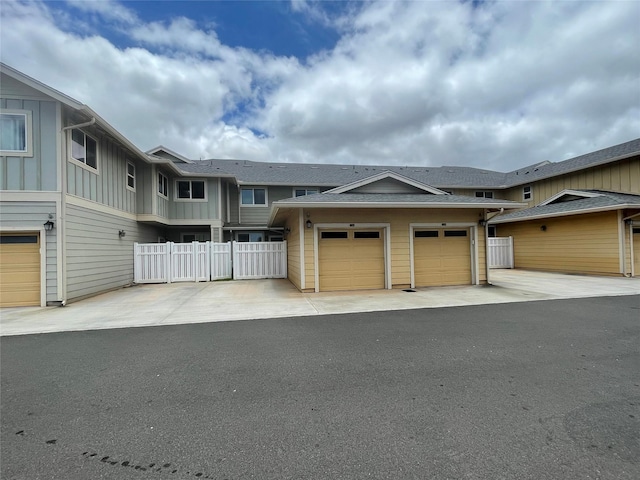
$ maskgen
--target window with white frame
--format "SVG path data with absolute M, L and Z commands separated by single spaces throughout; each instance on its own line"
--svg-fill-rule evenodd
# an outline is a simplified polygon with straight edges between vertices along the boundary
M 135 165 L 131 162 L 127 162 L 127 188 L 135 191 L 136 185 L 136 172 Z
M 8 156 L 32 156 L 32 117 L 30 111 L 18 110 L 3 110 L 0 114 L 0 154 Z
M 163 174 L 159 172 L 158 175 L 158 194 L 163 197 L 167 198 L 168 196 L 168 178 Z
M 206 200 L 206 196 L 205 181 L 199 180 L 176 180 L 176 199 L 181 200 Z
M 523 200 L 531 200 L 532 198 L 532 187 L 530 186 L 524 186 L 523 189 Z
M 295 189 L 294 190 L 294 196 L 297 197 L 308 195 L 316 194 L 319 193 L 318 189 L 297 188 Z
M 264 236 L 263 232 L 247 232 L 245 233 L 238 233 L 237 236 L 237 241 L 240 242 L 263 242 L 264 240 Z
M 79 129 L 71 129 L 71 158 L 76 161 L 97 170 L 98 166 L 97 141 Z
M 251 205 L 262 206 L 267 206 L 267 196 L 265 188 L 241 188 L 241 204 L 245 206 Z
M 493 192 L 491 191 L 476 191 L 475 193 L 475 197 L 478 198 L 487 198 L 492 199 L 493 197 Z

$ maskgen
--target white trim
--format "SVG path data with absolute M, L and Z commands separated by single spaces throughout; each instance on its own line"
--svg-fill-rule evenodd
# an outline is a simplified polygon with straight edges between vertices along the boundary
M 64 244 L 65 242 L 64 235 L 66 224 L 65 220 L 66 216 L 65 212 L 66 206 L 64 199 L 67 186 L 67 172 L 66 174 L 67 162 L 64 153 L 66 150 L 66 136 L 62 130 L 62 103 L 56 101 L 56 138 L 57 142 L 56 155 L 56 167 L 57 176 L 56 187 L 58 191 L 56 194 L 57 198 L 56 203 L 56 255 L 57 289 L 56 296 L 59 301 L 64 301 L 65 297 L 64 290 L 65 279 Z
M 540 203 L 536 206 L 542 206 L 547 205 L 562 197 L 566 195 L 577 196 L 585 198 L 592 198 L 604 195 L 602 193 L 586 192 L 578 190 L 565 189 Z
M 34 141 L 33 136 L 33 115 L 31 110 L 3 108 L 0 111 L 0 115 L 5 114 L 9 115 L 24 116 L 25 118 L 25 150 L 0 150 L 0 155 L 10 157 L 33 157 L 33 145 Z
M 320 223 L 313 226 L 314 238 L 314 282 L 315 280 L 314 290 L 316 293 L 320 291 L 319 282 L 319 230 L 336 228 L 350 230 L 373 228 L 384 229 L 384 237 L 385 269 L 385 289 L 392 289 L 392 275 L 391 252 L 391 236 L 390 231 L 391 227 L 391 223 Z
M 305 190 L 305 196 L 310 194 L 307 193 L 310 190 L 315 190 L 316 194 L 321 193 L 319 188 L 317 187 L 293 187 L 292 190 L 292 196 L 293 198 L 297 198 L 296 194 L 296 190 Z
M 45 307 L 47 302 L 46 297 L 46 266 L 47 262 L 46 251 L 47 249 L 46 232 L 43 226 L 39 228 L 35 228 L 30 226 L 25 227 L 17 226 L 4 227 L 0 225 L 0 233 L 8 232 L 11 233 L 37 233 L 38 235 L 40 260 L 40 306 Z
M 127 160 L 126 163 L 127 164 L 125 174 L 126 174 L 125 185 L 126 189 L 135 192 L 136 190 L 137 183 L 136 166 L 133 161 Z M 129 174 L 129 166 L 130 164 L 133 168 L 133 175 Z M 132 188 L 129 184 L 129 180 L 130 176 L 133 180 L 133 186 Z
M 463 222 L 445 223 L 442 222 L 438 223 L 409 223 L 410 250 L 410 276 L 411 288 L 415 288 L 414 239 L 414 230 L 417 228 L 431 228 L 439 230 L 461 228 L 467 228 L 471 229 L 469 237 L 471 260 L 471 285 L 479 285 L 479 263 L 477 243 L 477 224 L 470 222 Z
M 153 222 L 165 225 L 172 226 L 210 226 L 218 228 L 219 227 L 223 227 L 223 222 L 219 219 L 170 219 L 156 215 L 150 214 L 139 214 L 134 217 L 139 222 Z
M 524 202 L 533 200 L 533 188 L 531 184 L 527 185 L 523 185 L 522 188 L 522 198 Z M 529 192 L 525 192 L 525 188 L 529 188 Z M 527 193 L 529 196 L 529 198 L 526 198 Z
M 67 134 L 67 157 L 69 162 L 82 168 L 83 168 L 92 173 L 98 175 L 100 174 L 100 141 L 94 136 L 89 134 L 82 129 L 73 127 L 68 129 Z M 86 136 L 94 140 L 96 145 L 96 166 L 95 168 L 86 164 L 86 157 L 84 162 L 83 162 L 73 157 L 73 146 L 72 133 L 75 129 L 81 132 L 85 135 L 85 157 L 86 155 Z
M 5 202 L 60 202 L 60 192 L 44 191 L 5 191 L 0 191 L 0 201 Z
M 299 223 L 299 231 L 300 253 L 300 272 L 301 278 L 300 285 L 302 290 L 306 289 L 306 278 L 305 255 L 305 235 L 304 214 L 303 209 L 298 209 L 299 213 L 298 217 Z
M 257 207 L 262 208 L 269 208 L 268 193 L 268 188 L 264 187 L 254 187 L 242 186 L 239 191 L 239 208 L 253 208 Z M 254 203 L 250 204 L 246 204 L 242 203 L 242 190 L 252 190 L 253 194 L 253 199 L 255 202 L 255 194 L 254 190 L 257 189 L 264 190 L 265 194 L 265 204 L 256 204 Z
M 344 193 L 354 189 L 380 181 L 385 179 L 390 178 L 432 194 L 449 195 L 442 190 L 412 179 L 403 175 L 390 171 L 384 171 L 354 182 L 328 190 L 322 193 Z
M 204 203 L 208 202 L 208 180 L 205 178 L 196 179 L 192 178 L 178 178 L 174 180 L 174 196 L 173 200 L 176 202 L 199 203 Z M 193 188 L 192 186 L 193 182 L 202 182 L 203 184 L 204 198 L 192 198 L 192 196 L 189 198 L 178 198 L 179 191 L 178 186 L 178 182 L 191 182 L 190 189 L 190 196 L 193 192 Z
M 632 221 L 629 225 L 629 237 L 630 259 L 630 273 L 631 277 L 635 277 L 635 269 L 634 242 L 633 225 Z
M 156 154 L 159 151 L 163 151 L 176 158 L 184 162 L 190 164 L 195 162 L 161 145 L 158 146 L 145 152 L 144 153 L 158 157 L 170 161 L 170 159 L 167 159 Z
M 549 218 L 561 217 L 566 216 L 601 212 L 634 208 L 640 208 L 640 204 L 621 204 L 617 205 L 613 205 L 602 207 L 598 207 L 587 209 L 551 213 L 547 214 L 534 215 L 525 217 L 500 220 L 500 217 L 495 217 L 488 221 L 490 225 L 500 224 Z

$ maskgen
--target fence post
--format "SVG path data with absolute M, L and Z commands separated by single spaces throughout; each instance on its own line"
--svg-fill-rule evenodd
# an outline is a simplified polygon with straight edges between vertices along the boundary
M 514 251 L 513 238 L 512 236 L 509 236 L 509 248 L 510 264 L 510 268 L 514 270 L 515 264 Z
M 173 276 L 171 261 L 172 263 L 172 259 L 171 254 L 173 242 L 166 242 L 166 253 L 165 251 L 166 256 L 165 267 L 166 273 L 167 283 L 172 283 L 172 274 Z
M 236 241 L 232 241 L 231 243 L 232 269 L 232 277 L 235 281 L 236 277 L 236 267 L 238 264 L 237 252 L 236 245 Z
M 138 242 L 134 242 L 134 283 L 138 283 L 140 273 L 139 272 L 139 266 L 138 259 L 140 255 L 139 256 L 138 247 Z

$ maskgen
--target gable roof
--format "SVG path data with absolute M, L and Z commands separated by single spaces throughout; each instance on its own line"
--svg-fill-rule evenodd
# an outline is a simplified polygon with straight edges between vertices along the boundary
M 640 195 L 624 194 L 613 192 L 594 190 L 585 190 L 583 191 L 573 191 L 588 194 L 581 198 L 569 201 L 550 203 L 544 202 L 534 207 L 513 212 L 502 214 L 490 220 L 489 224 L 498 224 L 563 216 L 631 208 L 636 208 L 640 209 Z
M 183 156 L 166 147 L 160 145 L 156 147 L 145 152 L 146 154 L 165 159 L 171 160 L 177 163 L 193 163 L 193 160 L 190 160 Z M 167 155 L 162 155 L 163 152 Z
M 326 191 L 325 194 L 333 193 L 338 194 L 355 190 L 365 186 L 371 185 L 386 179 L 392 179 L 404 184 L 423 191 L 429 194 L 444 195 L 448 195 L 448 193 L 405 176 L 391 171 L 384 171 L 359 180 L 355 181 L 345 185 Z

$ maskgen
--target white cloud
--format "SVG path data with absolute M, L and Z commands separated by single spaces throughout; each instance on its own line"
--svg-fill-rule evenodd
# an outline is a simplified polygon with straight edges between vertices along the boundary
M 291 8 L 322 24 L 332 23 L 343 34 L 334 49 L 300 60 L 222 44 L 213 26 L 203 28 L 193 19 L 178 17 L 166 22 L 145 22 L 132 9 L 115 2 L 74 2 L 73 7 L 93 16 L 86 25 L 52 3 L 4 1 L 1 13 L 2 33 L 2 61 L 88 104 L 144 150 L 161 143 L 192 158 L 240 158 L 263 160 L 441 165 L 446 164 L 468 165 L 507 170 L 546 159 L 557 160 L 638 137 L 640 130 L 640 60 L 637 53 L 640 35 L 634 21 L 640 16 L 640 4 L 633 2 L 486 2 L 475 9 L 470 2 L 381 2 L 357 4 L 341 16 L 326 14 L 321 3 L 293 2 Z M 109 27 L 129 40 L 130 47 L 116 46 L 98 33 Z

